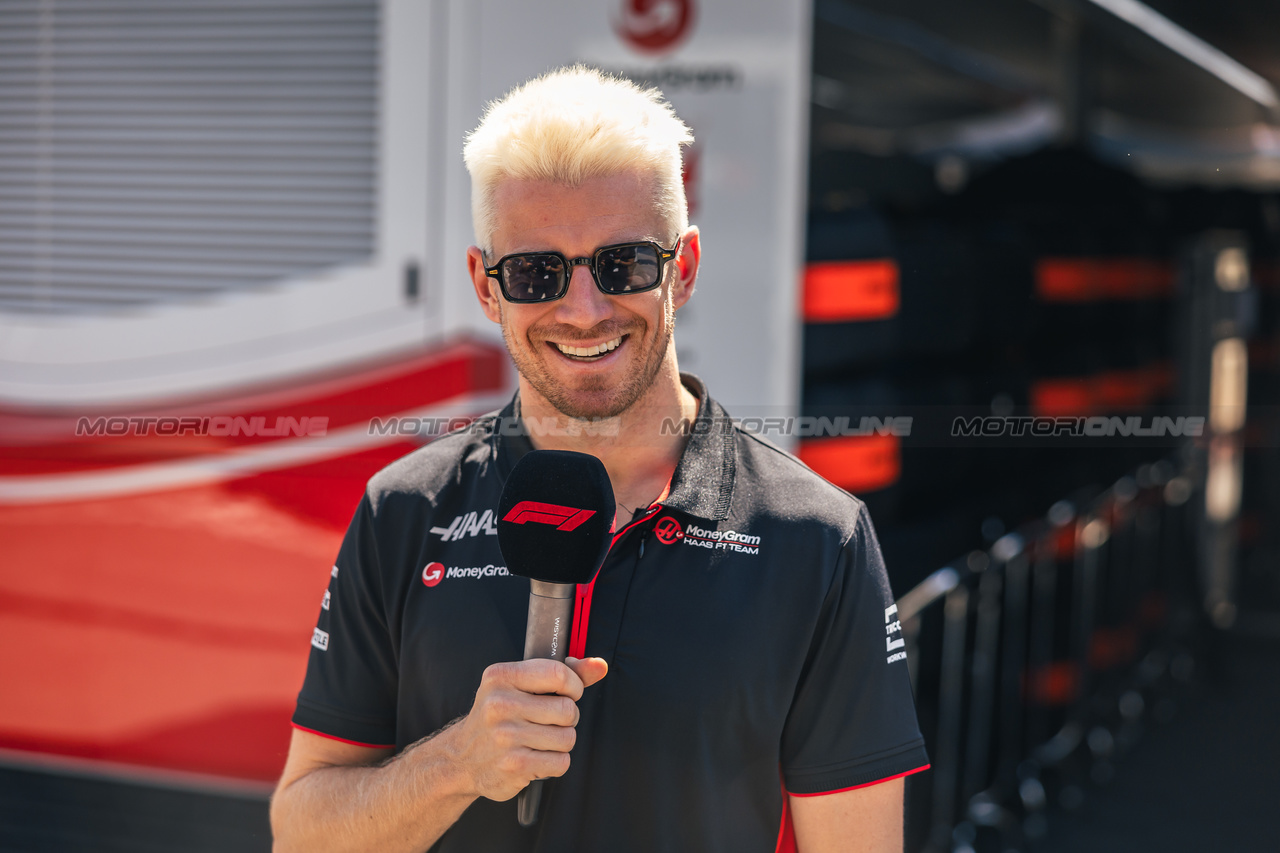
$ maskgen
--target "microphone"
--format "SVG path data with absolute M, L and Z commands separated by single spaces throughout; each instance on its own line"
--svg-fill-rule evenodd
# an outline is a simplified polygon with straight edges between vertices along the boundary
M 612 487 L 603 464 L 593 455 L 570 451 L 532 450 L 520 459 L 507 479 L 499 502 L 497 528 L 498 542 L 510 573 L 531 579 L 524 659 L 544 658 L 565 661 L 572 627 L 576 585 L 590 582 L 601 565 L 609 547 L 616 508 Z M 517 796 L 519 825 L 529 827 L 537 821 L 543 779 L 534 780 Z

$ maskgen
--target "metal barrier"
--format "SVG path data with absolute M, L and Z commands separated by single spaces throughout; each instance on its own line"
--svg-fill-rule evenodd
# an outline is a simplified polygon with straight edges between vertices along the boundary
M 1143 466 L 1099 494 L 1056 503 L 1046 516 L 939 570 L 900 598 L 898 605 L 922 726 L 930 749 L 933 771 L 908 779 L 908 847 L 909 851 L 1031 850 L 1046 828 L 1045 810 L 1052 799 L 1071 806 L 1088 782 L 1106 783 L 1115 756 L 1133 742 L 1171 661 L 1170 599 L 1194 600 L 1194 528 L 1188 502 L 1197 481 L 1187 462 L 1168 460 Z

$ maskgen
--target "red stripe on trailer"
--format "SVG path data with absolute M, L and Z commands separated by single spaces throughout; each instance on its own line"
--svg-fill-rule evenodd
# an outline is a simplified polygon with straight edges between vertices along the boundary
M 0 701 L 0 747 L 266 781 L 278 779 L 288 747 L 289 726 L 321 597 L 350 516 L 371 474 L 420 445 L 424 438 L 393 433 L 341 446 L 337 455 L 317 459 L 287 455 L 273 468 L 234 468 L 221 479 L 137 490 L 0 502 L 0 538 L 7 559 L 0 564 L 0 683 L 28 686 Z M 450 400 L 448 411 L 466 411 L 467 400 L 487 400 L 502 390 L 506 356 L 499 347 L 464 341 L 334 377 L 219 397 L 222 412 L 243 414 L 285 405 L 356 420 L 347 428 L 363 434 L 368 418 L 423 414 Z M 63 472 L 105 477 L 100 461 L 130 477 L 182 454 L 213 463 L 240 453 L 307 444 L 313 438 L 249 438 L 252 447 L 186 446 L 180 437 L 139 437 L 129 449 L 95 439 L 83 456 L 55 431 L 42 431 L 53 414 L 10 409 L 0 414 L 3 482 L 64 478 Z M 74 428 L 75 418 L 56 417 Z
M 833 483 L 851 492 L 871 492 L 886 488 L 897 482 L 901 475 L 901 441 L 897 435 L 876 435 L 863 436 L 840 436 L 800 441 L 798 453 L 800 459 L 816 472 Z
M 1096 413 L 1094 395 L 1087 379 L 1077 378 L 1040 380 L 1033 382 L 1029 390 L 1029 398 L 1031 413 L 1035 416 L 1051 417 L 1060 416 L 1088 416 Z
M 806 322 L 823 323 L 883 320 L 894 316 L 899 312 L 900 302 L 899 269 L 897 263 L 890 259 L 851 261 L 815 262 L 806 265 L 803 283 L 803 317 Z
M 213 455 L 240 448 L 272 444 L 317 434 L 329 434 L 345 426 L 368 424 L 458 396 L 507 388 L 507 355 L 501 347 L 466 340 L 392 361 L 385 359 L 336 371 L 331 370 L 222 394 L 135 407 L 80 407 L 73 413 L 6 406 L 0 408 L 0 474 L 22 476 L 100 470 L 147 463 Z M 170 434 L 159 431 L 159 421 L 178 421 L 179 433 Z M 118 435 L 107 434 L 107 423 L 122 427 L 126 421 L 136 421 Z M 432 436 L 408 436 L 404 439 L 419 442 Z
M 1035 287 L 1037 296 L 1041 301 L 1053 303 L 1084 303 L 1107 300 L 1136 300 L 1168 297 L 1173 293 L 1174 273 L 1172 265 L 1165 261 L 1137 258 L 1043 258 L 1037 262 L 1035 272 Z
M 1140 368 L 1104 371 L 1088 376 L 1035 380 L 1028 391 L 1031 415 L 1042 417 L 1074 416 L 1085 417 L 1116 412 L 1130 412 L 1145 409 L 1168 395 L 1172 390 L 1174 382 L 1174 371 L 1168 362 L 1158 362 Z

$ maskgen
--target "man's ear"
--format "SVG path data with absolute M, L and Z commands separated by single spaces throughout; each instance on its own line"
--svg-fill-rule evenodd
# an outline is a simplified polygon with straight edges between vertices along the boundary
M 671 291 L 674 307 L 679 309 L 690 299 L 694 292 L 701 254 L 700 234 L 697 226 L 690 226 L 683 235 L 680 246 L 680 254 L 673 260 L 677 270 L 676 278 L 672 285 Z
M 482 308 L 487 318 L 496 323 L 501 323 L 500 297 L 497 281 L 486 275 L 484 259 L 481 250 L 475 246 L 470 246 L 467 252 L 468 271 L 472 279 L 476 294 Z

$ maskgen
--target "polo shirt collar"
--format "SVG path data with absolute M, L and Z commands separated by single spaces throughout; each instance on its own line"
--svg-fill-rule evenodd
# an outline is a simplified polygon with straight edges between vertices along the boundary
M 734 431 L 729 416 L 722 406 L 709 396 L 702 381 L 692 374 L 681 373 L 682 382 L 699 400 L 698 414 L 687 443 L 673 475 L 667 497 L 662 503 L 665 507 L 710 521 L 724 521 L 729 514 L 736 473 L 736 455 Z M 492 436 L 498 472 L 504 482 L 516 462 L 533 447 L 524 431 L 513 427 L 519 423 L 520 405 L 518 390 L 510 402 L 498 413 Z
M 700 401 L 698 415 L 680 460 L 673 475 L 668 497 L 663 503 L 667 507 L 711 521 L 721 521 L 728 518 L 736 472 L 736 458 L 734 432 L 728 414 L 707 392 L 704 384 L 693 374 L 681 373 L 682 382 Z

